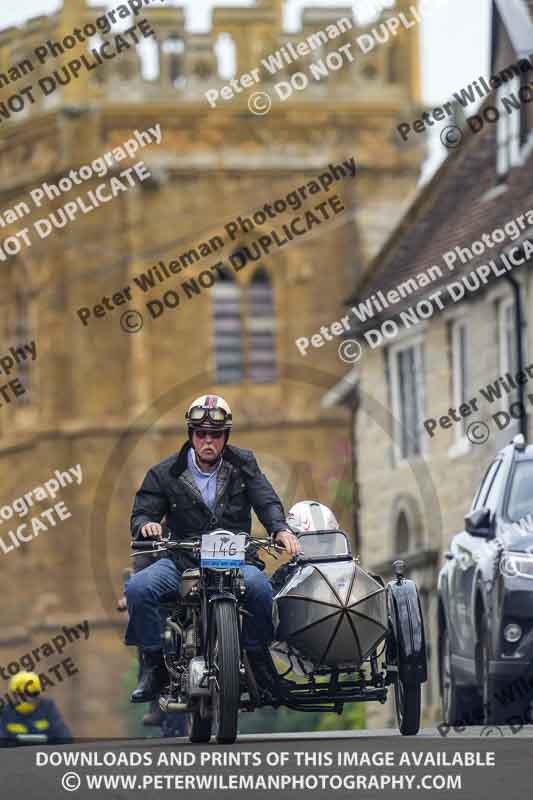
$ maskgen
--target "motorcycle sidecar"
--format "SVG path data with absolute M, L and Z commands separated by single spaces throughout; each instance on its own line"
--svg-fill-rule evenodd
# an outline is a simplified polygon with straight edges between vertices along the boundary
M 365 571 L 351 553 L 348 537 L 343 531 L 335 530 L 299 535 L 303 552 L 285 568 L 285 581 L 274 597 L 275 641 L 271 647 L 271 655 L 285 666 L 284 676 L 293 671 L 297 682 L 283 690 L 282 703 L 292 708 L 341 712 L 344 702 L 376 700 L 386 702 L 388 684 L 394 683 L 398 723 L 402 734 L 417 733 L 420 721 L 420 684 L 426 680 L 426 656 L 423 623 L 416 585 L 403 577 L 403 572 L 397 571 L 396 579 L 386 586 L 381 578 Z M 380 671 L 377 658 L 384 653 L 385 661 Z M 370 666 L 370 676 L 365 674 L 364 666 Z

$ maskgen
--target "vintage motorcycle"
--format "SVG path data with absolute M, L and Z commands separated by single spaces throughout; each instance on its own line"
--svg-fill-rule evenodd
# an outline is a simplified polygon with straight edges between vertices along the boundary
M 334 711 L 340 714 L 346 702 L 386 701 L 388 685 L 394 684 L 398 725 L 402 735 L 418 733 L 421 709 L 421 685 L 427 678 L 425 638 L 420 602 L 415 584 L 403 577 L 404 565 L 400 560 L 394 563 L 396 578 L 385 586 L 382 579 L 363 570 L 351 553 L 349 539 L 343 531 L 335 530 L 298 535 L 302 552 L 274 574 L 273 583 L 282 583 L 274 598 L 275 639 L 270 648 L 275 694 L 267 703 L 302 711 Z M 266 703 L 241 642 L 242 619 L 248 612 L 243 606 L 246 589 L 240 569 L 248 552 L 263 549 L 273 554 L 283 549 L 267 540 L 219 529 L 193 540 L 133 541 L 132 550 L 146 552 L 189 553 L 198 559 L 198 566 L 182 571 L 179 592 L 163 597 L 161 603 L 167 614 L 164 636 L 164 654 L 170 682 L 158 701 L 163 712 L 184 711 L 190 713 L 190 742 L 208 742 L 213 733 L 218 743 L 233 743 L 237 736 L 239 710 L 252 711 Z

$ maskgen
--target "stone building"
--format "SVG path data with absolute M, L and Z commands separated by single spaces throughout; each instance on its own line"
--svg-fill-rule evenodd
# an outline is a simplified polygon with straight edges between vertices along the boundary
M 533 125 L 531 79 L 533 64 L 533 3 L 495 1 L 493 11 L 490 76 L 494 77 L 480 110 L 466 110 L 466 117 L 479 117 L 464 127 L 462 143 L 451 151 L 439 170 L 419 194 L 398 227 L 360 277 L 349 300 L 353 322 L 349 336 L 362 346 L 360 360 L 326 398 L 324 404 L 344 404 L 355 409 L 356 471 L 363 559 L 371 570 L 391 576 L 393 559 L 402 556 L 420 589 L 429 642 L 430 676 L 423 693 L 425 721 L 441 721 L 437 670 L 437 575 L 452 536 L 463 529 L 463 517 L 469 510 L 475 490 L 495 452 L 517 433 L 519 421 L 503 415 L 517 399 L 517 386 L 505 376 L 516 376 L 519 362 L 517 336 L 521 343 L 523 365 L 529 366 L 533 349 L 532 329 L 527 323 L 532 305 L 533 225 Z M 372 720 L 377 727 L 394 723 L 392 703 L 375 711 Z M 490 390 L 502 375 L 505 384 Z
M 107 29 L 104 9 L 71 0 L 58 12 L 0 32 L 0 170 L 1 180 L 2 354 L 14 353 L 0 412 L 1 441 L 0 564 L 4 593 L 0 619 L 0 666 L 14 664 L 69 625 L 90 621 L 89 641 L 67 643 L 62 657 L 73 655 L 79 671 L 50 689 L 79 736 L 123 735 L 121 678 L 133 655 L 121 643 L 124 620 L 114 611 L 128 554 L 128 526 L 132 497 L 148 466 L 177 448 L 184 438 L 183 415 L 190 399 L 207 391 L 223 393 L 233 407 L 238 445 L 252 448 L 287 505 L 313 493 L 334 506 L 340 483 L 351 475 L 345 411 L 323 412 L 319 398 L 342 375 L 342 365 L 320 351 L 308 368 L 293 343 L 340 313 L 358 268 L 377 251 L 414 191 L 422 148 L 403 148 L 392 135 L 400 115 L 413 113 L 418 101 L 417 37 L 408 31 L 364 57 L 353 47 L 354 59 L 281 103 L 274 84 L 289 80 L 297 65 L 286 61 L 273 78 L 262 69 L 264 82 L 212 109 L 204 93 L 228 85 L 218 60 L 221 43 L 235 52 L 235 76 L 253 70 L 271 53 L 298 43 L 342 18 L 353 21 L 351 7 L 305 7 L 299 32 L 283 31 L 280 0 L 242 8 L 216 7 L 210 32 L 196 35 L 186 29 L 184 8 L 147 4 L 142 44 L 127 47 L 115 38 L 125 27 L 140 24 L 141 15 Z M 257 247 L 257 239 L 337 194 L 345 209 L 288 244 L 278 244 L 239 270 L 227 267 L 239 249 Z M 353 157 L 357 166 L 356 180 L 337 173 L 335 184 L 251 230 L 246 223 L 231 240 L 224 226 L 290 194 Z M 13 512 L 14 501 L 78 464 L 83 468 L 81 482 L 30 495 L 34 508 Z M 31 534 L 17 527 L 61 501 L 72 517 L 50 521 Z M 142 159 L 144 176 L 107 201 L 110 183 Z M 252 114 L 247 101 L 254 88 L 268 91 L 275 100 L 269 115 Z M 355 26 L 311 54 L 317 60 L 355 40 Z M 133 158 L 118 159 L 120 148 L 136 134 L 145 144 Z M 352 518 L 349 504 L 335 510 L 350 530 Z M 62 660 L 58 653 L 37 665 L 42 673 Z M 161 143 L 147 144 L 147 129 L 161 130 Z M 23 347 L 35 341 L 36 359 L 22 358 Z M 37 207 L 30 193 L 47 183 Z M 93 165 L 111 152 L 113 164 Z M 76 27 L 87 33 L 87 42 L 72 34 Z M 143 289 L 150 269 L 154 288 Z M 309 55 L 297 67 L 309 71 Z M 141 313 L 145 326 L 134 334 Z

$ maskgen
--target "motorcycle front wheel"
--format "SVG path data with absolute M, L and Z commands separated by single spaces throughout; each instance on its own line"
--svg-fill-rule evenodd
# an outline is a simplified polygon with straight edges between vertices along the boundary
M 189 738 L 192 743 L 208 743 L 211 737 L 212 718 L 210 709 L 208 716 L 203 716 L 202 711 L 198 708 L 189 715 L 190 724 L 189 731 Z
M 212 682 L 212 691 L 213 731 L 218 744 L 232 744 L 237 737 L 238 715 L 240 700 L 240 652 L 237 613 L 235 602 L 222 600 L 216 603 L 212 619 L 211 634 L 211 649 L 214 678 Z

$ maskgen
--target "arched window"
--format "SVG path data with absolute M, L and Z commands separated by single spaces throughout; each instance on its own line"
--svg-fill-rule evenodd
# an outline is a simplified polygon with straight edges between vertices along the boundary
M 247 329 L 248 337 L 248 363 L 247 376 L 252 382 L 263 383 L 276 381 L 276 352 L 275 317 L 273 291 L 268 274 L 261 266 L 254 274 L 248 287 Z
M 224 272 L 214 285 L 212 290 L 214 321 L 214 347 L 216 383 L 236 383 L 241 381 L 243 377 L 241 324 L 241 312 L 240 303 L 241 291 L 232 276 Z
M 397 517 L 395 534 L 396 546 L 396 550 L 398 554 L 403 554 L 409 552 L 410 542 L 410 532 L 409 525 L 406 513 L 401 510 Z

